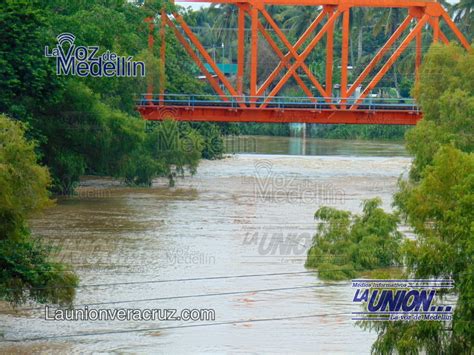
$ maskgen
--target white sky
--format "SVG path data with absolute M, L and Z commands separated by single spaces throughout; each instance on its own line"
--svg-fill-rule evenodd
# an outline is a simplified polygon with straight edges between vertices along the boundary
M 181 2 L 177 2 L 177 4 L 181 6 L 186 7 L 186 8 L 190 6 L 194 9 L 198 9 L 204 6 L 209 6 L 209 3 L 197 3 Z

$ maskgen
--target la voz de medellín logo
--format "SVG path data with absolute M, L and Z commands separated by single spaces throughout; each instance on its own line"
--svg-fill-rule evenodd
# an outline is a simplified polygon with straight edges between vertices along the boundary
M 69 75 L 83 77 L 91 76 L 94 77 L 130 77 L 145 76 L 145 63 L 140 61 L 133 61 L 133 56 L 120 56 L 108 50 L 99 55 L 99 46 L 75 46 L 76 37 L 70 33 L 63 33 L 57 36 L 57 45 L 51 49 L 47 46 L 45 48 L 45 56 L 49 58 L 56 58 L 56 75 Z

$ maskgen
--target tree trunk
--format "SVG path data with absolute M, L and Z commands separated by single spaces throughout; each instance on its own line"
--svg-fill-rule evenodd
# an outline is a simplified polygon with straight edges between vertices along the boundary
M 395 87 L 397 91 L 399 97 L 399 86 L 398 81 L 397 68 L 395 63 L 393 66 L 393 78 Z
M 358 46 L 357 59 L 357 63 L 360 63 L 363 55 L 363 28 L 362 23 L 359 27 L 358 38 Z

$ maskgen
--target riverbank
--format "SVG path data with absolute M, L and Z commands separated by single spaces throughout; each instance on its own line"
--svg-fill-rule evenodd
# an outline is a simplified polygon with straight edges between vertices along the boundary
M 327 205 L 358 212 L 363 199 L 381 196 L 386 209 L 390 209 L 392 194 L 399 176 L 412 162 L 409 157 L 296 156 L 256 154 L 238 154 L 221 160 L 202 161 L 196 176 L 178 180 L 175 188 L 168 188 L 166 181 L 156 180 L 151 188 L 127 188 L 110 179 L 84 178 L 78 191 L 97 191 L 97 196 L 83 195 L 59 200 L 56 206 L 31 221 L 34 234 L 63 248 L 61 259 L 72 264 L 80 277 L 82 285 L 126 283 L 121 285 L 79 288 L 75 304 L 132 301 L 124 304 L 103 304 L 100 308 L 198 308 L 215 309 L 216 323 L 250 319 L 279 318 L 317 314 L 326 315 L 321 317 L 204 327 L 179 328 L 206 323 L 177 321 L 151 322 L 49 322 L 42 320 L 44 311 L 38 310 L 23 316 L 0 314 L 1 330 L 7 339 L 21 339 L 27 337 L 133 330 L 126 334 L 62 339 L 34 342 L 45 352 L 63 345 L 70 351 L 84 352 L 103 351 L 151 351 L 158 348 L 165 352 L 255 352 L 263 348 L 273 352 L 368 352 L 376 336 L 355 326 L 350 316 L 353 294 L 349 283 L 343 281 L 335 286 L 315 287 L 323 284 L 314 273 L 305 273 L 304 263 L 306 252 L 315 230 L 314 213 L 319 206 Z M 32 347 L 30 342 L 0 345 L 0 350 L 25 351 Z M 250 274 L 267 275 L 258 277 L 214 280 L 205 278 Z M 149 283 L 153 280 L 175 280 L 184 278 L 204 278 L 200 281 Z M 243 292 L 228 295 L 166 299 L 161 298 L 226 293 Z M 164 328 L 179 327 L 155 332 L 133 332 L 134 329 Z M 212 345 L 207 339 L 209 332 L 213 333 Z M 284 276 L 269 276 L 280 273 L 290 273 Z M 138 301 L 156 298 L 162 299 L 155 301 Z M 345 341 L 350 336 L 351 344 Z

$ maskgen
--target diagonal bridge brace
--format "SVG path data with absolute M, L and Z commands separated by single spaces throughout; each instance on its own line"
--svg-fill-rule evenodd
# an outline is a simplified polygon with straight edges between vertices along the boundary
M 211 57 L 186 23 L 182 17 L 182 16 L 176 13 L 173 13 L 174 18 L 175 18 L 198 51 L 211 67 L 220 80 L 224 85 L 229 92 L 231 96 L 237 97 L 238 95 L 237 91 L 233 87 Z M 243 102 L 239 102 L 239 107 L 247 107 Z M 223 100 L 225 96 L 220 95 Z M 168 20 L 168 24 L 173 21 Z
M 296 61 L 290 68 L 280 81 L 271 92 L 265 100 L 261 107 L 264 108 L 266 107 L 271 99 L 276 96 L 292 75 L 303 63 L 309 55 L 316 45 L 317 45 L 324 35 L 330 28 L 341 14 L 341 10 L 335 10 L 328 20 L 324 25 L 320 31 L 312 40 Z
M 412 20 L 412 16 L 408 15 L 402 23 L 396 30 L 390 38 L 385 44 L 378 52 L 359 76 L 347 92 L 347 96 L 349 97 L 354 94 L 355 90 L 360 86 L 376 65 L 384 56 L 410 24 Z
M 166 23 L 174 32 L 177 38 L 202 72 L 206 77 L 213 88 L 220 97 L 225 101 L 230 101 L 226 95 L 221 88 L 218 82 L 211 74 L 204 65 L 200 58 L 196 54 L 190 45 L 174 23 L 165 15 L 163 19 Z
M 287 64 L 292 57 L 292 51 L 289 51 L 284 57 L 279 64 L 270 75 L 267 79 L 258 90 L 258 95 L 262 95 L 265 91 L 271 84 L 279 74 L 283 68 Z M 325 17 L 327 13 L 325 9 L 324 9 L 311 24 L 292 48 L 296 52 L 297 52 Z M 318 85 L 315 85 L 323 96 L 327 96 L 326 91 L 322 87 L 318 88 Z
M 280 63 L 278 65 L 283 65 L 290 69 L 290 64 L 288 60 L 288 56 L 285 56 L 280 49 L 265 27 L 257 17 L 257 23 L 258 29 L 272 49 L 280 59 Z M 315 99 L 315 98 L 312 92 L 307 86 L 296 71 L 293 76 L 296 81 L 300 86 L 307 96 L 311 99 Z M 240 5 L 242 10 L 249 14 L 251 17 L 250 6 Z M 257 96 L 263 95 L 258 91 Z M 324 96 L 324 89 L 322 92 Z
M 138 105 L 145 119 L 161 119 L 163 110 L 172 109 L 177 120 L 212 120 L 226 122 L 291 122 L 320 123 L 348 123 L 367 124 L 376 122 L 382 124 L 414 124 L 423 116 L 418 107 L 405 103 L 384 105 L 382 100 L 367 104 L 364 99 L 379 85 L 382 79 L 416 40 L 415 73 L 418 78 L 422 55 L 423 33 L 431 26 L 433 42 L 450 43 L 452 37 L 469 51 L 471 46 L 448 14 L 439 3 L 427 0 L 203 0 L 210 3 L 234 5 L 238 8 L 236 78 L 235 84 L 211 57 L 198 37 L 185 22 L 184 17 L 168 7 L 161 9 L 161 59 L 165 68 L 165 36 L 164 25 L 168 27 L 207 79 L 221 101 L 191 103 L 187 105 L 165 98 L 165 81 L 161 80 L 160 88 L 159 105 L 154 105 L 153 86 L 148 85 L 146 99 Z M 407 10 L 407 16 L 365 67 L 357 68 L 358 77 L 351 79 L 350 53 L 351 33 L 350 23 L 351 9 L 364 8 L 398 8 Z M 271 6 L 312 6 L 317 15 L 294 45 L 289 41 L 279 24 L 266 7 Z M 259 36 L 267 42 L 279 61 L 268 77 L 258 80 Z M 325 84 L 310 70 L 306 60 L 320 42 L 326 38 L 326 79 Z M 295 79 L 295 84 L 302 89 L 305 101 L 295 103 L 282 101 L 272 102 L 291 78 Z M 335 101 L 331 98 L 335 59 L 340 65 L 340 97 Z M 153 49 L 153 23 L 149 17 L 149 47 Z M 334 38 L 336 23 L 341 28 L 342 37 Z M 444 29 L 449 31 L 450 37 L 440 29 L 441 20 L 447 25 Z M 341 45 L 340 57 L 335 57 L 335 43 L 338 50 L 339 40 Z M 246 54 L 250 57 L 249 67 L 246 72 Z M 363 93 L 355 95 L 359 87 Z M 251 37 L 245 36 L 247 30 Z
M 297 51 L 289 41 L 270 15 L 265 9 L 260 10 L 267 21 L 274 30 L 277 35 L 287 48 L 290 52 L 290 55 L 296 60 L 298 60 L 300 56 Z M 313 74 L 304 62 L 301 65 L 301 66 L 305 73 L 323 97 L 327 97 L 327 93 Z M 287 58 L 285 55 L 285 64 L 289 68 L 289 63 Z M 298 74 L 294 70 L 293 75 Z
M 290 63 L 284 59 L 285 55 L 283 54 L 278 46 L 263 25 L 259 22 L 258 26 L 259 30 L 270 45 L 281 61 L 280 63 L 284 63 L 284 64 L 289 70 L 290 66 Z M 293 76 L 296 81 L 300 86 L 308 97 L 312 99 L 315 99 L 311 91 L 304 82 L 299 75 L 295 72 Z
M 367 86 L 364 90 L 351 108 L 351 110 L 356 110 L 358 106 L 363 100 L 376 86 L 379 82 L 393 65 L 400 56 L 406 49 L 416 36 L 418 36 L 422 29 L 429 20 L 429 15 L 425 14 L 418 22 L 417 24 L 400 45 Z

